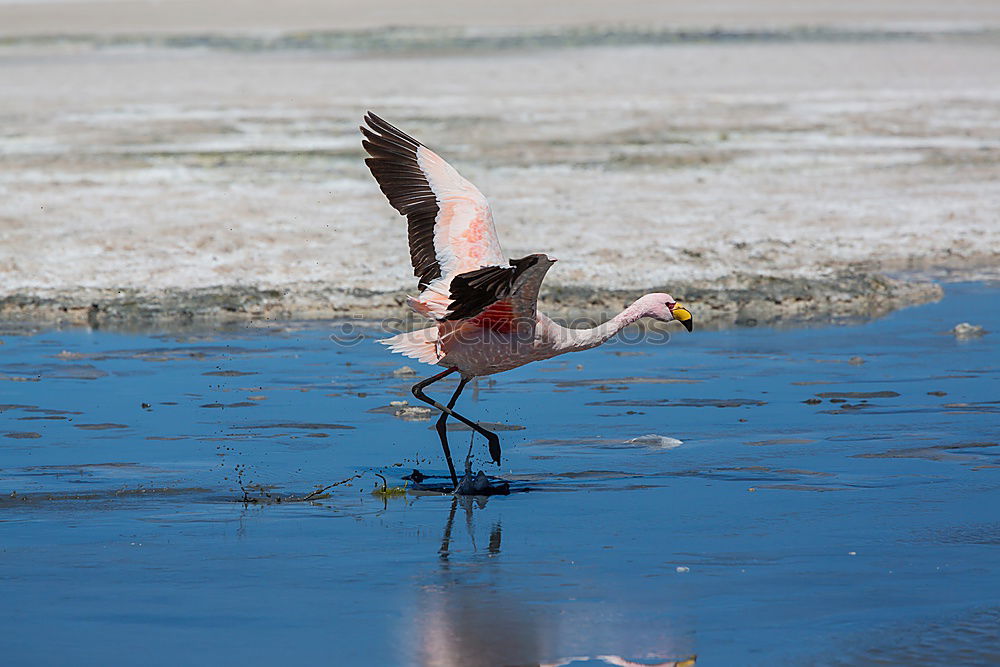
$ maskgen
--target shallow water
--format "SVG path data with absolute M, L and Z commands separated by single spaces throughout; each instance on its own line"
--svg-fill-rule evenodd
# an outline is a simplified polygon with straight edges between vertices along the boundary
M 619 344 L 526 367 L 469 387 L 459 407 L 484 422 L 505 423 L 503 467 L 490 466 L 483 441 L 475 443 L 476 465 L 514 482 L 511 496 L 460 500 L 441 495 L 372 496 L 379 471 L 396 487 L 411 469 L 443 474 L 439 447 L 427 416 L 400 408 L 414 379 L 394 372 L 406 363 L 366 337 L 347 347 L 329 341 L 330 327 L 318 324 L 144 336 L 82 331 L 6 331 L 0 338 L 0 652 L 10 664 L 142 662 L 147 664 L 322 661 L 343 664 L 601 664 L 599 656 L 621 656 L 647 663 L 698 656 L 697 664 L 983 664 L 1000 660 L 1000 521 L 999 334 L 961 341 L 944 332 L 963 320 L 1000 332 L 1000 291 L 984 285 L 955 285 L 942 301 L 862 325 L 799 330 L 748 329 L 675 335 L 669 345 Z M 464 451 L 470 434 L 453 430 L 453 451 Z

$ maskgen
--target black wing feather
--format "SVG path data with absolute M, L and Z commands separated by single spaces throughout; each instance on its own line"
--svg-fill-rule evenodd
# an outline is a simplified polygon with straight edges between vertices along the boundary
M 452 279 L 450 286 L 451 308 L 445 318 L 447 320 L 459 320 L 473 318 L 494 303 L 512 295 L 514 290 L 517 278 L 528 269 L 536 264 L 543 255 L 535 254 L 519 259 L 510 259 L 512 266 L 508 267 L 491 266 L 457 275 Z
M 361 143 L 371 157 L 364 161 L 392 206 L 401 214 L 407 217 L 409 246 L 414 273 L 418 278 L 418 287 L 421 291 L 432 281 L 442 276 L 433 241 L 435 221 L 440 210 L 436 197 L 417 162 L 417 150 L 422 144 L 369 111 L 364 119 L 368 127 L 360 127 L 365 138 Z

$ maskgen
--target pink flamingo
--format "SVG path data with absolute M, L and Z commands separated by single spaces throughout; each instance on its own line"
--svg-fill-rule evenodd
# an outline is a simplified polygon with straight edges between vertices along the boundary
M 691 332 L 693 316 L 667 293 L 652 293 L 641 297 L 608 322 L 589 329 L 569 329 L 558 324 L 537 309 L 537 299 L 542 279 L 556 260 L 540 253 L 506 261 L 496 234 L 490 206 L 482 193 L 432 150 L 371 112 L 365 116 L 362 145 L 371 157 L 364 160 L 392 206 L 407 218 L 410 255 L 420 295 L 408 298 L 408 306 L 433 322 L 433 326 L 382 340 L 390 349 L 422 362 L 442 366 L 445 370 L 413 385 L 412 395 L 442 412 L 436 426 L 453 484 L 459 486 L 447 439 L 446 421 L 449 415 L 486 437 L 493 462 L 500 464 L 501 451 L 498 436 L 453 409 L 461 393 L 471 379 L 506 371 L 532 362 L 602 345 L 626 326 L 646 316 L 663 322 L 678 321 Z M 425 395 L 424 388 L 458 371 L 459 384 L 446 406 Z

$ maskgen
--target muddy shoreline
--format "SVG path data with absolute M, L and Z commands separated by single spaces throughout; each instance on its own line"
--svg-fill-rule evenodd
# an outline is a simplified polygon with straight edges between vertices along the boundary
M 196 48 L 240 52 L 318 50 L 356 54 L 447 54 L 596 47 L 660 46 L 690 44 L 917 42 L 982 40 L 995 41 L 1000 35 L 1000 29 L 993 26 L 939 26 L 919 28 L 891 26 L 835 27 L 819 25 L 767 27 L 655 27 L 597 25 L 593 26 L 549 26 L 539 29 L 484 28 L 387 27 L 363 30 L 301 31 L 281 34 L 180 33 L 174 34 L 143 33 L 91 34 L 73 32 L 23 35 L 0 35 L 0 48 L 47 48 L 114 49 L 119 48 L 186 49 Z
M 50 290 L 0 297 L 0 321 L 48 326 L 84 326 L 130 330 L 293 320 L 391 320 L 406 329 L 424 325 L 426 321 L 411 314 L 405 304 L 407 293 L 338 288 L 318 283 L 302 283 L 280 288 L 245 286 L 223 286 L 184 290 L 94 289 Z M 669 289 L 696 313 L 699 328 L 717 329 L 738 326 L 815 324 L 880 317 L 898 309 L 941 299 L 943 292 L 938 284 L 927 281 L 907 281 L 874 274 L 847 274 L 821 279 L 796 279 L 743 276 L 713 283 L 697 282 L 672 284 Z M 605 320 L 645 292 L 668 289 L 605 290 L 588 287 L 558 286 L 542 290 L 540 308 L 554 317 L 581 325 Z

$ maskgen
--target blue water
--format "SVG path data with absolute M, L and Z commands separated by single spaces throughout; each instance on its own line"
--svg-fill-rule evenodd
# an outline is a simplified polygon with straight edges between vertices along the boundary
M 345 664 L 603 664 L 597 656 L 620 656 L 645 663 L 696 657 L 699 665 L 1000 663 L 1000 290 L 990 285 L 953 285 L 942 302 L 904 310 L 869 324 L 786 330 L 762 328 L 676 334 L 668 344 L 615 344 L 523 368 L 470 386 L 458 407 L 477 419 L 524 428 L 500 431 L 505 455 L 501 469 L 490 464 L 482 440 L 475 443 L 476 465 L 529 491 L 485 500 L 414 494 L 383 498 L 371 494 L 380 472 L 395 486 L 411 468 L 441 474 L 445 470 L 431 422 L 397 419 L 389 402 L 407 400 L 413 379 L 392 374 L 410 360 L 391 356 L 368 335 L 347 346 L 329 341 L 331 325 L 290 323 L 269 328 L 135 335 L 99 331 L 4 329 L 0 354 L 0 649 L 4 664 Z M 963 341 L 943 332 L 966 320 L 997 333 Z M 674 448 L 627 441 L 649 433 L 683 440 Z M 463 453 L 470 434 L 455 430 L 452 450 Z M 359 475 L 307 502 L 310 491 Z M 443 381 L 430 391 L 443 396 L 455 386 Z

